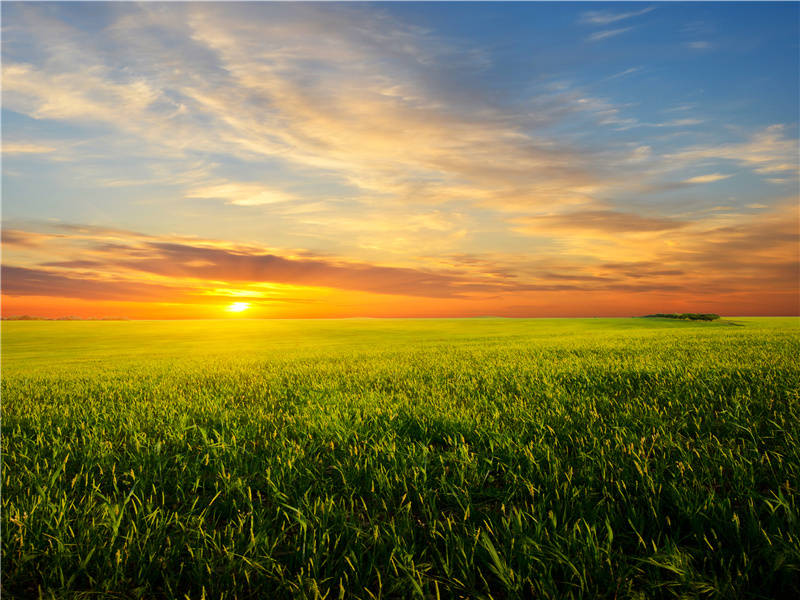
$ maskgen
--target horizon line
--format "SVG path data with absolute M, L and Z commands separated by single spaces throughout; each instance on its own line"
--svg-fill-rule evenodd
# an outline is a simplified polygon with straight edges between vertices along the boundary
M 594 315 L 572 316 L 513 316 L 491 315 L 461 316 L 379 316 L 321 317 L 229 317 L 207 318 L 139 318 L 117 317 L 42 317 L 25 315 L 0 317 L 0 321 L 58 321 L 62 322 L 101 321 L 248 321 L 306 321 L 329 320 L 453 320 L 486 319 L 522 320 L 573 319 L 630 319 L 653 318 L 669 318 L 650 315 L 631 315 L 609 316 Z M 756 314 L 718 315 L 722 319 L 749 318 L 800 318 L 800 313 L 795 314 L 772 314 L 768 315 Z

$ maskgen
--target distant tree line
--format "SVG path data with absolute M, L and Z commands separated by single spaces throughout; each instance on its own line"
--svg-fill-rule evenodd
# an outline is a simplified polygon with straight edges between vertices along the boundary
M 683 320 L 704 321 L 711 321 L 719 319 L 721 315 L 710 313 L 657 313 L 659 314 L 646 315 L 646 318 L 666 318 Z
M 26 315 L 22 315 L 18 316 L 3 316 L 2 321 L 106 321 L 129 320 L 129 319 L 121 317 L 86 317 L 68 316 L 52 318 Z

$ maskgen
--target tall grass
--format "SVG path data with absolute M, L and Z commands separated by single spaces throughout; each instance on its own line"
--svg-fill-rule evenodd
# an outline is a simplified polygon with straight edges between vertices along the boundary
M 775 598 L 800 593 L 800 455 L 800 331 L 797 320 L 742 319 L 740 325 L 626 320 L 249 322 L 163 323 L 3 323 L 2 592 L 9 597 L 234 598 Z

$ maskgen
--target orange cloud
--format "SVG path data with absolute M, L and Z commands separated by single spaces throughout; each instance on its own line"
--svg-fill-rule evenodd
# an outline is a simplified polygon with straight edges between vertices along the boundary
M 156 314 L 183 314 L 181 306 L 205 307 L 209 315 L 233 299 L 252 302 L 251 316 L 464 316 L 482 314 L 537 316 L 578 314 L 613 315 L 699 308 L 713 312 L 764 314 L 794 314 L 798 312 L 800 218 L 796 204 L 791 203 L 747 216 L 716 215 L 716 222 L 691 222 L 610 211 L 583 211 L 528 219 L 524 225 L 546 242 L 539 254 L 460 254 L 419 258 L 420 267 L 403 267 L 228 242 L 156 236 L 114 229 L 75 225 L 51 225 L 43 231 L 6 230 L 2 285 L 5 314 L 31 313 L 49 297 L 68 298 L 101 306 L 137 299 L 137 309 L 127 316 L 147 313 L 149 305 Z
M 593 230 L 607 233 L 628 232 L 642 232 L 661 231 L 680 228 L 688 224 L 674 219 L 658 217 L 647 217 L 631 213 L 627 213 L 608 210 L 585 210 L 574 212 L 543 216 L 521 217 L 513 220 L 520 225 L 522 231 L 537 232 L 557 230 L 562 231 L 570 231 Z

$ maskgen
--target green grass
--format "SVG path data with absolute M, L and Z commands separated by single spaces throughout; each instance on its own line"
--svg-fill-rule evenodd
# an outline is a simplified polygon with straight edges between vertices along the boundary
M 249 321 L 167 322 L 5 322 L 2 326 L 2 593 L 7 598 L 417 598 L 778 598 L 800 594 L 800 365 L 800 320 L 743 318 L 706 323 L 654 319 Z

